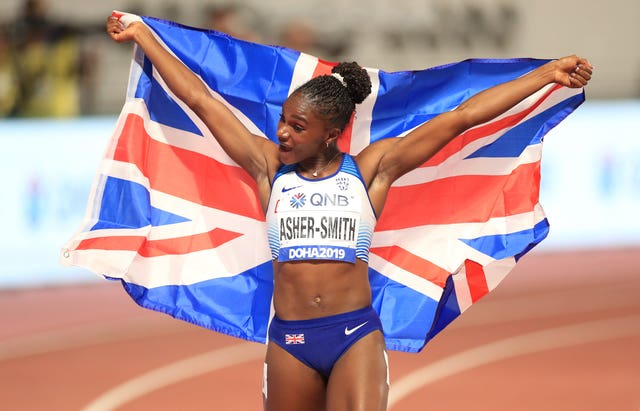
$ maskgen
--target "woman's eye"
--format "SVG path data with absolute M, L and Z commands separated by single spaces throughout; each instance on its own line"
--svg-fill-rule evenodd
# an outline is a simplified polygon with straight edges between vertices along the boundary
M 300 132 L 304 131 L 304 127 L 301 127 L 303 126 L 296 124 L 294 124 L 290 126 L 295 132 Z M 279 117 L 279 123 L 286 123 L 286 121 L 284 115 L 281 113 Z

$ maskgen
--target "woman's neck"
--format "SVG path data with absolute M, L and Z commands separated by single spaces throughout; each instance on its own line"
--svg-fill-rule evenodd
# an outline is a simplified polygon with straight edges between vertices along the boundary
M 315 177 L 320 176 L 336 162 L 341 153 L 336 146 L 330 146 L 330 147 L 319 155 L 319 156 L 306 159 L 298 163 L 298 167 L 301 171 L 310 176 Z

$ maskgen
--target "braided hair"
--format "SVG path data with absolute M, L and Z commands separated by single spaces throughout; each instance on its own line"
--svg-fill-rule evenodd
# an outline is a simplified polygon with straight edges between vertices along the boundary
M 299 94 L 314 107 L 316 113 L 326 119 L 332 127 L 336 127 L 342 130 L 347 126 L 355 109 L 355 105 L 362 103 L 371 92 L 371 81 L 366 70 L 354 62 L 343 62 L 332 68 L 332 75 L 324 75 L 313 78 L 295 90 L 293 94 Z

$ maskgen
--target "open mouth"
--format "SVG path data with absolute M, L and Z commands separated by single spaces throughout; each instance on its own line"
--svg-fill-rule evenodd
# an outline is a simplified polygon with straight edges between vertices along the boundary
M 284 152 L 288 152 L 292 151 L 292 148 L 281 144 L 280 146 L 279 144 L 279 151 Z

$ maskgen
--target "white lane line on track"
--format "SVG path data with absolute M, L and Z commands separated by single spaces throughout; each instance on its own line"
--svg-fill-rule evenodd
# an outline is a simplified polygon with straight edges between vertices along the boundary
M 480 326 L 547 317 L 557 317 L 567 314 L 583 314 L 623 308 L 633 312 L 640 310 L 640 304 L 637 294 L 637 285 L 628 286 L 618 284 L 611 286 L 599 286 L 557 291 L 552 291 L 497 299 L 497 295 L 489 295 L 486 300 L 482 299 L 471 308 L 483 314 L 475 315 L 461 316 L 462 321 L 461 326 Z
M 437 381 L 468 370 L 502 360 L 527 354 L 626 337 L 640 335 L 640 315 L 635 315 L 602 320 L 585 322 L 567 326 L 557 327 L 516 336 L 493 342 L 449 356 L 412 372 L 396 381 L 392 381 L 389 396 L 388 409 L 415 391 Z
M 81 411 L 111 411 L 127 403 L 148 393 L 184 380 L 217 370 L 264 357 L 266 345 L 248 342 L 234 345 L 215 350 L 181 360 L 153 370 L 126 381 L 106 392 L 81 409 Z
M 592 295 L 585 299 L 585 290 L 540 293 L 530 297 L 522 296 L 490 300 L 481 300 L 475 310 L 481 310 L 482 315 L 465 315 L 456 324 L 462 328 L 530 319 L 552 317 L 568 313 L 587 313 L 602 310 L 602 306 L 608 309 L 617 308 L 631 308 L 638 305 L 636 288 L 615 286 L 608 287 L 595 287 Z M 173 321 L 155 321 L 150 317 L 135 319 L 124 319 L 107 323 L 74 326 L 56 330 L 48 331 L 0 340 L 0 361 L 94 345 L 134 339 L 156 335 L 166 335 L 183 331 Z M 609 296 L 611 292 L 616 292 L 616 299 Z M 505 311 L 504 304 L 509 304 L 511 308 Z M 576 298 L 576 292 L 580 293 L 580 298 Z M 565 301 L 572 301 L 567 305 Z M 557 308 L 562 304 L 562 309 Z
M 12 338 L 0 341 L 0 361 L 41 354 L 94 345 L 134 339 L 145 337 L 184 332 L 184 330 L 167 321 L 160 322 L 151 320 L 147 318 L 132 320 L 120 320 L 116 322 L 74 326 L 56 330 L 40 332 Z

